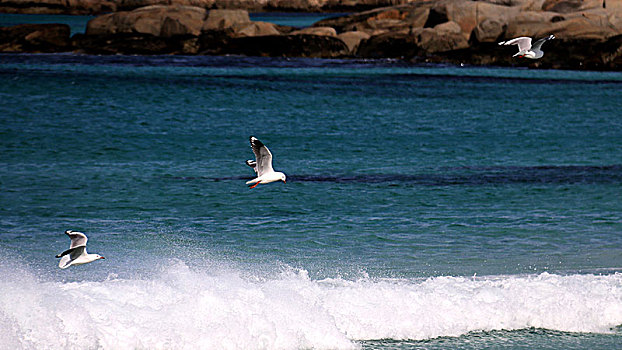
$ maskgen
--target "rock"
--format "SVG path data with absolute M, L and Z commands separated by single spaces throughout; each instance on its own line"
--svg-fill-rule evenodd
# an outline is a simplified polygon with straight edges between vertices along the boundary
M 80 52 L 114 54 L 231 54 L 286 57 L 398 57 L 418 61 L 510 65 L 520 65 L 532 67 L 614 69 L 622 60 L 622 1 L 615 0 L 320 0 L 118 0 L 107 5 L 123 9 L 154 2 L 160 4 L 129 11 L 115 12 L 98 17 L 89 22 L 86 35 L 76 35 L 71 43 L 51 40 L 49 33 L 19 34 L 4 35 L 1 48 L 20 51 L 39 50 L 69 50 L 73 46 Z M 303 29 L 251 21 L 247 12 L 236 8 L 257 6 L 266 9 L 291 8 L 306 8 L 322 9 L 341 6 L 362 8 L 387 1 L 399 5 L 367 10 L 363 12 L 325 19 Z M 553 33 L 558 39 L 546 43 L 545 57 L 539 60 L 522 60 L 500 51 L 497 41 L 521 36 L 542 37 Z M 93 0 L 43 0 L 39 3 L 51 8 L 63 1 L 63 6 L 80 7 Z M 10 0 L 16 3 L 21 1 L 33 3 L 38 0 Z M 1 10 L 9 0 L 0 0 Z
M 245 10 L 251 12 L 355 12 L 373 9 L 373 8 L 403 4 L 414 1 L 412 0 L 118 0 L 114 1 L 110 0 L 0 0 L 0 12 L 11 13 L 34 13 L 96 15 L 120 11 L 130 11 L 142 7 L 154 5 L 177 5 L 201 7 L 207 10 L 218 9 Z
M 338 33 L 349 31 L 361 31 L 373 35 L 391 31 L 396 31 L 411 28 L 423 27 L 427 20 L 430 9 L 432 4 L 428 2 L 418 2 L 414 4 L 377 9 L 345 16 L 328 18 L 315 23 L 314 26 L 326 26 L 335 28 Z
M 154 5 L 175 5 L 190 6 L 199 7 L 207 9 L 215 8 L 216 0 L 116 0 L 117 11 L 131 11 L 143 7 Z
M 307 27 L 309 28 L 305 28 L 291 32 L 290 34 L 294 35 L 303 34 L 307 34 L 325 36 L 336 36 L 337 34 L 335 29 L 331 27 Z
M 562 13 L 568 13 L 587 10 L 592 9 L 600 9 L 604 8 L 604 0 L 545 0 L 541 7 L 543 11 L 548 11 Z
M 337 36 L 340 39 L 346 44 L 350 53 L 354 54 L 356 51 L 361 41 L 369 38 L 371 36 L 365 32 L 357 31 L 347 31 L 349 32 L 342 33 Z
M 505 30 L 507 26 L 506 20 L 500 20 L 488 18 L 478 24 L 473 31 L 473 38 L 478 42 L 498 42 L 501 36 Z
M 105 54 L 110 55 L 112 54 L 143 55 L 168 54 L 183 51 L 178 48 L 179 42 L 169 42 L 166 38 L 153 36 L 149 34 L 131 33 L 120 33 L 113 35 L 91 35 L 77 34 L 72 37 L 72 44 L 76 47 L 78 52 L 90 54 Z
M 389 32 L 372 36 L 368 39 L 360 42 L 356 55 L 359 57 L 374 58 L 411 58 L 417 56 L 424 56 L 426 55 L 425 51 L 420 49 L 415 43 L 415 36 L 407 31 L 401 31 L 399 32 Z
M 86 32 L 87 35 L 107 35 L 121 33 L 132 33 L 149 34 L 154 36 L 169 37 L 177 35 L 194 35 L 198 36 L 201 32 L 207 12 L 203 8 L 184 6 L 169 6 L 155 5 L 142 8 L 132 11 L 123 11 L 97 17 L 88 22 Z
M 8 27 L 0 27 L 0 52 L 62 52 L 71 50 L 70 35 L 70 26 L 63 24 L 25 24 Z
M 543 37 L 550 34 L 554 34 L 559 38 L 586 39 L 597 39 L 604 40 L 622 33 L 622 20 L 614 16 L 610 16 L 605 10 L 593 10 L 579 13 L 562 15 L 555 12 L 525 12 L 521 13 L 509 22 L 504 38 L 507 39 L 520 36 Z
M 418 56 L 428 57 L 435 54 L 464 49 L 469 47 L 467 39 L 463 36 L 459 25 L 454 22 L 447 22 L 432 28 L 419 28 L 412 30 L 405 30 L 398 32 L 391 32 L 373 36 L 368 39 L 361 42 L 358 50 L 357 55 L 361 57 L 381 57 L 404 58 L 412 58 Z
M 115 1 L 97 0 L 0 0 L 0 12 L 9 13 L 40 14 L 57 14 L 80 15 L 98 14 L 108 12 L 113 12 L 117 10 Z
M 241 10 L 212 10 L 208 12 L 207 17 L 204 24 L 202 28 L 204 30 L 220 30 L 232 27 L 237 24 L 238 25 L 251 22 L 250 18 L 247 11 Z
M 434 28 L 437 32 L 442 33 L 442 32 L 453 33 L 461 33 L 461 28 L 456 22 L 450 21 L 435 26 Z
M 246 37 L 234 38 L 229 41 L 219 50 L 211 50 L 210 53 L 225 54 L 232 54 L 252 56 L 287 57 L 333 58 L 342 57 L 348 55 L 348 49 L 344 42 L 336 37 L 313 35 L 300 34 L 302 35 L 287 35 L 265 36 Z
M 257 36 L 275 35 L 279 35 L 282 33 L 278 30 L 278 26 L 272 23 L 257 21 L 259 22 L 254 22 L 238 23 L 234 24 L 231 28 L 233 32 L 231 35 L 234 37 Z
M 454 25 L 439 25 L 432 29 L 430 28 L 425 28 L 418 31 L 416 38 L 416 45 L 428 53 L 435 53 L 452 51 L 464 49 L 469 47 L 468 41 L 461 32 L 458 24 L 454 22 L 446 22 L 449 23 L 454 23 Z

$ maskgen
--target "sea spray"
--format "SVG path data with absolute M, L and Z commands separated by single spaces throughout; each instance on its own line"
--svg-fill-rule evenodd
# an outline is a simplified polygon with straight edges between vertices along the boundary
M 150 277 L 130 279 L 110 277 L 101 281 L 58 282 L 45 280 L 23 267 L 8 266 L 0 268 L 0 339 L 2 348 L 192 349 L 283 349 L 304 348 L 357 349 L 359 340 L 380 339 L 427 339 L 444 336 L 459 336 L 473 331 L 516 330 L 530 327 L 573 332 L 610 332 L 612 327 L 622 324 L 622 274 L 596 275 L 591 274 L 559 275 L 544 273 L 538 275 L 466 277 L 435 277 L 424 279 L 375 279 L 366 277 L 355 280 L 336 278 L 312 280 L 305 270 L 286 268 L 269 275 L 254 276 L 248 272 L 231 269 L 204 270 L 193 268 L 178 260 L 172 260 Z

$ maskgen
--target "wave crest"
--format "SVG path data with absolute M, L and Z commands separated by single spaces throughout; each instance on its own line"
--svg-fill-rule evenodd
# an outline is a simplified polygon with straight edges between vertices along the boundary
M 434 277 L 420 280 L 374 279 L 347 280 L 339 278 L 312 280 L 304 270 L 287 269 L 269 278 L 252 276 L 233 270 L 197 271 L 178 260 L 152 277 L 140 279 L 119 279 L 112 276 L 104 281 L 58 282 L 40 281 L 33 273 L 0 267 L 0 271 L 0 335 L 0 348 L 89 348 L 122 349 L 146 348 L 155 349 L 228 349 L 357 348 L 356 341 L 373 339 L 420 340 L 443 336 L 459 336 L 473 331 L 514 330 L 534 327 L 568 332 L 609 332 L 612 327 L 622 324 L 622 274 L 598 275 L 589 274 L 564 276 L 546 273 L 526 276 L 454 277 Z

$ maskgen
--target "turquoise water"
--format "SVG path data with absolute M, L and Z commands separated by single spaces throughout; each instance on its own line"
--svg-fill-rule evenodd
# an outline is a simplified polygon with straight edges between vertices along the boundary
M 358 61 L 224 57 L 21 55 L 0 55 L 0 327 L 0 347 L 13 348 L 195 349 L 312 348 L 341 349 L 568 348 L 613 349 L 622 345 L 622 176 L 622 73 L 584 72 L 442 66 L 412 66 L 399 61 Z M 275 183 L 250 189 L 243 183 L 254 174 L 243 162 L 253 157 L 247 137 L 258 136 L 274 153 L 274 168 L 288 174 L 287 184 Z M 61 271 L 54 256 L 68 248 L 66 229 L 80 230 L 89 236 L 89 252 L 102 254 L 107 259 Z
M 10 14 L 0 13 L 0 27 L 12 26 L 22 24 L 35 24 L 58 23 L 70 25 L 70 31 L 71 35 L 79 33 L 85 33 L 87 22 L 96 16 L 84 16 L 62 15 L 29 14 Z

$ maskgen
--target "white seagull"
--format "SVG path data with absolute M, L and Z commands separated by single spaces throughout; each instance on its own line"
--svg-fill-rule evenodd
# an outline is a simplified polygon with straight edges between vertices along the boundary
M 253 188 L 260 184 L 265 184 L 277 181 L 282 181 L 286 184 L 286 175 L 281 172 L 274 172 L 272 165 L 272 154 L 262 142 L 253 136 L 250 136 L 250 143 L 256 159 L 255 161 L 247 159 L 246 164 L 252 168 L 256 172 L 257 176 L 255 179 L 245 182 L 249 187 Z
M 545 53 L 541 50 L 541 46 L 547 41 L 555 38 L 554 34 L 549 36 L 538 40 L 532 45 L 532 38 L 528 37 L 520 37 L 512 39 L 508 41 L 503 41 L 498 44 L 501 45 L 518 45 L 519 52 L 511 57 L 515 57 L 535 59 L 541 58 Z
M 60 269 L 65 269 L 73 265 L 79 265 L 89 263 L 99 259 L 105 259 L 104 257 L 97 254 L 91 254 L 87 253 L 86 248 L 87 238 L 85 234 L 80 232 L 70 230 L 66 230 L 65 233 L 70 237 L 71 241 L 70 248 L 60 254 L 56 255 L 56 258 L 62 258 L 59 263 Z

